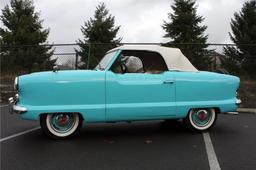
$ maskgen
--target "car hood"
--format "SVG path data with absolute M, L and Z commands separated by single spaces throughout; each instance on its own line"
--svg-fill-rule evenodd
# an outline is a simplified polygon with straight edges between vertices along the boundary
M 50 81 L 59 82 L 63 82 L 61 83 L 72 81 L 84 81 L 86 78 L 88 81 L 88 78 L 97 78 L 99 74 L 103 74 L 103 71 L 89 70 L 67 70 L 63 71 L 59 71 L 55 72 L 51 71 L 39 72 L 19 76 L 19 83 L 23 84 L 37 82 L 52 82 Z

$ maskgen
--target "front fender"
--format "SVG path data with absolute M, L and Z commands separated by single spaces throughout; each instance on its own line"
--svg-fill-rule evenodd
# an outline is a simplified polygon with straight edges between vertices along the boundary
M 101 121 L 105 121 L 105 72 L 101 71 L 89 71 L 80 70 L 76 71 L 69 71 L 47 72 L 42 72 L 21 76 L 19 78 L 19 102 L 16 104 L 27 108 L 27 112 L 21 115 L 24 119 L 37 119 L 41 113 L 68 112 L 76 112 L 80 113 L 86 121 L 90 121 L 91 119 Z

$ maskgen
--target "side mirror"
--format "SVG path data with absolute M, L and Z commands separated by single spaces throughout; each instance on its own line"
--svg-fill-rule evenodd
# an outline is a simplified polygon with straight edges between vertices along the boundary
M 56 65 L 54 66 L 53 67 L 53 72 L 57 72 L 59 69 L 60 68 Z

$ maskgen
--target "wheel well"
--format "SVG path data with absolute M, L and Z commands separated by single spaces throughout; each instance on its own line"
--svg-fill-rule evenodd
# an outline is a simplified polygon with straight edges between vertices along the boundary
M 51 113 L 41 113 L 39 114 L 39 118 L 43 115 L 51 114 L 56 113 L 64 113 L 62 112 L 53 112 Z M 77 112 L 64 112 L 67 113 L 77 113 L 82 120 L 84 120 L 84 118 L 81 113 Z
M 221 113 L 221 112 L 220 108 L 216 107 L 211 108 L 214 109 L 217 114 Z M 208 109 L 206 108 L 191 108 L 189 109 L 187 114 L 193 109 Z
M 217 114 L 221 113 L 220 108 L 216 107 L 213 108 Z

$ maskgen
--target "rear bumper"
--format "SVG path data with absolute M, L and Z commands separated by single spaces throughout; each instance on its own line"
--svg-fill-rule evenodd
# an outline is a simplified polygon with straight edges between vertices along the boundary
M 240 105 L 242 103 L 241 99 L 238 99 L 237 97 L 236 101 L 236 105 Z
M 16 104 L 18 100 L 18 95 L 14 95 L 16 96 L 14 97 L 9 98 L 9 107 L 8 105 L 9 109 L 9 113 L 13 114 L 14 113 L 21 114 L 27 112 L 27 108 L 17 105 Z
M 236 111 L 230 111 L 232 112 L 227 112 L 224 114 L 236 115 L 240 114 Z M 238 106 L 243 102 L 241 100 L 237 98 L 236 101 L 236 105 Z

